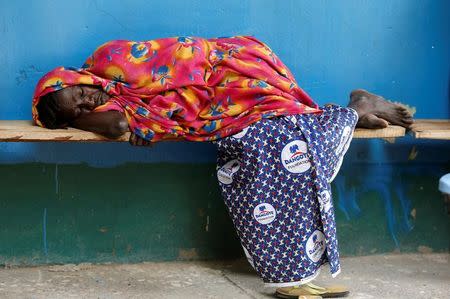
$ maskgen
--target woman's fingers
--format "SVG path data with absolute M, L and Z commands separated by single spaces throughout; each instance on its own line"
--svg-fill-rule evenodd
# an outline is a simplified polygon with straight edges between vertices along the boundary
M 142 139 L 142 146 L 152 146 L 152 142 L 144 139 Z
M 149 145 L 149 141 L 148 141 L 144 139 L 143 140 L 142 145 L 144 146 L 148 146 Z
M 136 138 L 137 136 L 133 133 L 131 133 L 129 139 L 129 143 L 132 145 L 136 145 Z
M 151 141 L 148 141 L 140 137 L 133 133 L 130 134 L 129 143 L 135 146 L 150 146 L 152 145 Z
M 131 133 L 129 138 L 129 142 L 132 146 L 133 144 L 134 134 L 132 133 Z

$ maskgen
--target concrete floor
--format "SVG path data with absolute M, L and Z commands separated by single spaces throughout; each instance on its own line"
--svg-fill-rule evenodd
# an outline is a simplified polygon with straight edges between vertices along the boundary
M 273 298 L 273 289 L 266 289 L 244 260 L 233 262 L 174 262 L 94 265 L 90 264 L 45 266 L 21 268 L 5 268 L 0 270 L 0 298 L 101 298 L 202 298 Z M 402 254 L 343 258 L 342 263 L 342 274 L 333 280 L 328 274 L 328 268 L 323 270 L 317 282 L 347 284 L 351 290 L 350 298 L 450 298 L 450 271 L 449 254 Z

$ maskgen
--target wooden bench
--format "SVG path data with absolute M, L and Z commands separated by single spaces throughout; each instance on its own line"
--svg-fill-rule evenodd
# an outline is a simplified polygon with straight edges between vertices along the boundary
M 108 141 L 119 142 L 127 142 L 129 137 L 129 132 L 117 139 L 110 139 L 94 133 L 80 130 L 74 128 L 51 130 L 46 129 L 33 125 L 31 121 L 17 120 L 4 120 L 0 122 L 0 141 L 5 142 L 43 142 L 47 141 L 60 142 L 104 142 Z M 412 127 L 411 133 L 415 138 L 422 139 L 429 139 L 450 140 L 450 120 L 418 119 Z M 399 126 L 389 126 L 388 128 L 382 129 L 363 129 L 357 128 L 354 133 L 354 138 L 381 138 L 390 139 L 405 136 L 405 129 Z
M 443 120 L 425 119 L 416 120 L 412 127 L 411 132 L 415 138 L 422 139 L 433 139 L 446 140 L 450 140 L 450 120 Z
M 0 141 L 5 142 L 43 142 L 47 141 L 54 142 L 104 142 L 108 141 L 121 142 L 128 142 L 129 132 L 117 139 L 110 139 L 94 133 L 73 128 L 52 130 L 46 129 L 33 125 L 31 121 L 15 120 L 4 120 L 0 122 Z M 399 126 L 389 126 L 389 128 L 372 130 L 368 129 L 356 129 L 354 133 L 354 138 L 393 138 L 405 136 L 405 129 Z

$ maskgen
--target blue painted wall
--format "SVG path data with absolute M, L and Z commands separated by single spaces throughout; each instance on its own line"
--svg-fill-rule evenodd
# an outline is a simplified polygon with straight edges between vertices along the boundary
M 417 108 L 417 118 L 450 118 L 449 90 L 450 50 L 450 1 L 445 0 L 301 1 L 230 0 L 226 1 L 180 0 L 153 1 L 137 0 L 100 0 L 58 1 L 54 0 L 12 1 L 0 0 L 0 89 L 2 93 L 0 104 L 0 119 L 31 119 L 30 105 L 34 86 L 43 74 L 56 66 L 80 66 L 88 55 L 99 45 L 111 39 L 143 40 L 170 36 L 185 35 L 208 37 L 236 35 L 254 35 L 268 44 L 294 73 L 300 85 L 320 104 L 331 102 L 346 105 L 351 89 L 362 87 L 391 99 L 401 101 Z M 419 245 L 440 250 L 448 249 L 448 219 L 435 185 L 439 177 L 450 170 L 450 142 L 420 141 L 406 136 L 392 145 L 380 140 L 358 140 L 353 143 L 341 172 L 333 186 L 336 201 L 339 230 L 344 236 L 343 248 L 346 254 L 357 254 L 402 248 L 412 251 Z M 58 187 L 58 165 L 87 163 L 95 167 L 112 167 L 109 174 L 114 177 L 125 162 L 155 163 L 166 162 L 187 165 L 191 163 L 207 163 L 213 177 L 215 151 L 211 143 L 173 143 L 165 142 L 150 148 L 134 148 L 126 144 L 0 143 L 0 164 L 12 164 L 38 162 L 55 164 L 53 176 Z M 33 186 L 34 178 L 28 175 L 40 167 L 27 164 L 24 171 L 22 166 L 8 165 L 0 175 L 18 176 L 16 186 L 5 185 L 7 194 L 20 194 L 5 201 L 5 207 L 18 205 L 16 210 L 0 210 L 6 215 L 24 215 L 20 203 L 35 201 L 20 192 L 23 185 Z M 31 251 L 40 246 L 37 238 L 20 254 L 5 254 L 23 245 L 15 245 L 0 253 L 9 258 L 19 256 L 27 259 Z M 18 221 L 6 219 L 0 227 L 8 226 L 7 236 L 23 235 L 24 229 Z M 58 203 L 60 189 L 48 203 L 36 203 L 36 211 L 43 211 L 47 216 L 47 208 Z M 198 200 L 209 209 L 216 198 L 210 194 Z M 180 195 L 172 205 L 177 207 L 191 198 Z M 73 219 L 77 219 L 80 206 L 66 202 L 74 212 Z M 182 186 L 183 181 L 174 174 L 169 183 Z M 81 177 L 91 172 L 81 165 L 78 169 Z M 65 215 L 57 204 L 51 215 Z M 409 160 L 413 146 L 419 154 L 415 159 Z M 83 238 L 84 234 L 74 230 L 73 238 Z M 231 228 L 230 224 L 220 220 L 216 225 Z M 124 194 L 135 188 L 131 184 L 124 187 Z M 103 216 L 122 228 L 108 213 Z M 158 236 L 159 226 L 148 232 Z M 100 205 L 98 212 L 103 209 L 98 198 L 91 204 Z M 185 236 L 202 235 L 186 230 Z M 82 191 L 73 191 L 80 197 L 87 198 Z M 191 219 L 189 214 L 181 214 L 182 220 Z M 41 225 L 35 221 L 29 220 L 30 226 Z M 180 235 L 179 226 L 174 227 L 174 233 Z M 114 213 L 124 213 L 119 208 L 113 208 Z M 178 214 L 191 210 L 180 208 Z M 131 210 L 129 217 L 133 217 L 136 210 Z M 148 170 L 159 167 L 147 165 Z M 64 188 L 71 188 L 70 180 Z M 125 202 L 118 199 L 118 207 Z M 433 233 L 440 236 L 436 242 Z M 145 200 L 136 209 L 142 208 Z
M 445 0 L 361 1 L 357 0 L 335 1 L 280 1 L 246 0 L 216 1 L 184 0 L 152 1 L 137 0 L 127 1 L 96 0 L 66 1 L 47 0 L 31 1 L 1 1 L 0 30 L 0 89 L 2 93 L 0 104 L 0 119 L 30 119 L 30 103 L 35 83 L 46 72 L 58 65 L 79 66 L 97 46 L 111 39 L 143 40 L 176 35 L 190 35 L 208 37 L 235 35 L 254 35 L 269 44 L 293 72 L 301 86 L 320 103 L 332 102 L 345 105 L 350 91 L 355 88 L 361 87 L 416 107 L 418 118 L 446 118 L 450 117 L 449 93 L 450 45 L 450 2 Z M 0 163 L 12 163 L 34 161 L 68 163 L 86 162 L 99 166 L 109 166 L 127 161 L 214 162 L 214 149 L 211 145 L 178 143 L 161 145 L 150 151 L 146 149 L 131 149 L 125 145 L 51 145 L 2 143 L 0 147 Z M 106 152 L 108 147 L 109 156 L 98 158 Z

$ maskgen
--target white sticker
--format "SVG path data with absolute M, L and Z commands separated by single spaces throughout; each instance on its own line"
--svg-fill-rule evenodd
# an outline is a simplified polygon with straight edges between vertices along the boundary
M 308 239 L 306 244 L 306 248 L 307 254 L 311 261 L 316 262 L 318 262 L 322 256 L 325 250 L 325 237 L 323 233 L 319 230 L 315 230 Z
M 233 138 L 238 139 L 239 139 L 245 136 L 248 130 L 248 127 L 244 128 L 243 130 L 236 134 L 232 136 Z
M 336 149 L 335 152 L 338 156 L 343 152 L 344 148 L 347 143 L 349 138 L 350 138 L 351 132 L 351 128 L 348 126 L 346 126 L 343 130 L 340 140 L 339 144 Z
M 231 184 L 233 181 L 233 174 L 237 172 L 238 171 L 240 167 L 240 163 L 237 159 L 233 159 L 228 162 L 218 170 L 217 175 L 219 181 L 224 184 Z
M 311 164 L 307 153 L 308 149 L 306 142 L 298 140 L 294 140 L 286 145 L 284 147 L 281 154 L 281 158 L 283 166 L 289 171 L 293 173 L 302 173 L 306 171 L 310 168 Z
M 286 117 L 294 124 L 297 124 L 297 120 L 295 116 L 294 115 L 290 115 Z
M 329 191 L 327 190 L 325 190 L 321 192 L 318 197 L 320 205 L 324 212 L 328 212 L 330 210 L 331 206 L 331 195 Z
M 256 206 L 253 212 L 253 217 L 254 215 L 255 220 L 261 224 L 268 224 L 272 222 L 275 219 L 276 215 L 276 211 L 272 205 L 267 203 L 263 203 Z

